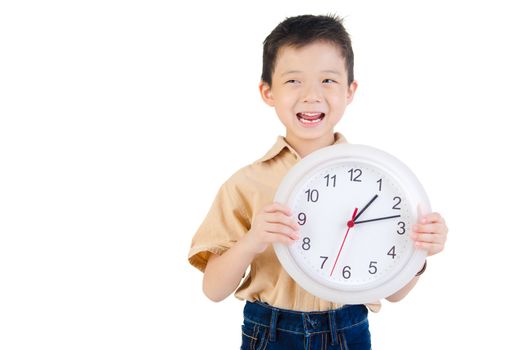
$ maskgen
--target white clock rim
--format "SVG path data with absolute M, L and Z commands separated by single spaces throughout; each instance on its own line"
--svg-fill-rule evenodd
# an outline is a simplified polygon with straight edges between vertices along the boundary
M 431 212 L 430 202 L 423 187 L 413 172 L 397 158 L 386 152 L 370 146 L 357 144 L 340 144 L 322 148 L 305 157 L 291 169 L 282 181 L 277 190 L 274 201 L 283 204 L 287 204 L 291 195 L 298 183 L 304 176 L 317 170 L 330 162 L 345 161 L 349 160 L 370 163 L 390 174 L 404 189 L 409 200 L 413 222 L 420 215 Z M 367 289 L 359 290 L 349 290 L 345 291 L 329 287 L 321 284 L 308 275 L 298 266 L 286 245 L 274 243 L 274 250 L 282 266 L 293 279 L 303 288 L 314 295 L 326 300 L 342 304 L 362 304 L 375 302 L 393 294 L 406 285 L 423 265 L 427 254 L 425 250 L 413 248 L 414 250 L 406 265 L 392 278 L 387 279 L 383 284 L 375 284 Z

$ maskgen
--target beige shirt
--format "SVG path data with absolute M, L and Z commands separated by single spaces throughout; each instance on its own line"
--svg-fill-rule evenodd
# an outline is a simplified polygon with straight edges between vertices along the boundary
M 272 204 L 276 190 L 286 173 L 300 160 L 300 156 L 286 141 L 283 137 L 278 137 L 277 141 L 264 157 L 238 171 L 222 185 L 204 221 L 193 238 L 188 258 L 192 265 L 203 271 L 211 253 L 220 255 L 235 244 L 240 238 L 248 232 L 256 216 L 265 205 Z M 290 277 L 280 264 L 271 245 L 264 252 L 256 256 L 251 264 L 250 272 L 236 291 L 235 295 L 238 299 L 253 301 L 258 300 L 279 308 L 301 311 L 324 311 L 337 308 L 342 305 L 320 299 L 304 290 Z M 335 133 L 335 143 L 346 143 L 346 139 L 341 134 Z M 377 312 L 381 306 L 380 302 L 367 305 L 371 311 Z

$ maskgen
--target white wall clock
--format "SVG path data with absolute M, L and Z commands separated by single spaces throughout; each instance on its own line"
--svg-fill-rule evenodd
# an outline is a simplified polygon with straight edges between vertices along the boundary
M 300 226 L 300 238 L 292 245 L 274 244 L 275 252 L 283 267 L 296 282 L 307 291 L 325 300 L 343 304 L 362 304 L 377 301 L 396 292 L 408 283 L 424 264 L 426 251 L 415 248 L 414 242 L 410 237 L 412 226 L 420 215 L 430 212 L 430 204 L 423 187 L 410 169 L 395 157 L 383 151 L 364 145 L 342 144 L 323 148 L 305 157 L 289 171 L 277 190 L 275 201 L 286 205 L 293 211 L 295 219 Z

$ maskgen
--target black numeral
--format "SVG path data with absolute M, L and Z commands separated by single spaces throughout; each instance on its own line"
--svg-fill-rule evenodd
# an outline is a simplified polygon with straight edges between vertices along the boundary
M 307 194 L 307 201 L 310 202 L 317 202 L 319 198 L 319 192 L 315 189 L 312 190 L 308 189 L 308 190 L 304 192 Z
M 369 267 L 369 273 L 371 274 L 375 274 L 377 271 L 377 267 L 375 266 L 377 263 L 377 261 L 371 261 Z
M 302 249 L 305 250 L 309 250 L 311 247 L 310 242 L 311 242 L 309 237 L 304 237 L 303 240 Z
M 342 271 L 342 274 L 343 278 L 348 279 L 351 277 L 350 266 L 345 266 Z
M 396 255 L 395 250 L 395 246 L 392 246 L 392 247 L 387 254 L 388 255 L 390 256 L 394 259 Z
M 324 265 L 328 259 L 328 257 L 326 256 L 321 256 L 319 257 L 323 259 L 323 261 L 321 265 L 321 269 L 323 269 Z
M 336 185 L 336 175 L 330 176 L 329 174 L 324 177 L 326 180 L 326 186 L 329 187 L 331 182 L 330 180 L 332 180 L 332 187 L 335 187 Z
M 400 222 L 402 221 L 398 222 L 399 229 L 397 231 L 398 234 L 401 235 L 405 234 L 406 230 L 405 229 L 405 222 Z
M 298 224 L 300 225 L 304 225 L 306 222 L 306 214 L 302 212 L 298 214 Z
M 376 182 L 379 183 L 379 191 L 381 191 L 382 187 L 382 179 L 381 178 Z
M 351 169 L 348 171 L 350 174 L 350 181 L 358 182 L 362 182 L 362 180 L 358 178 L 360 178 L 362 174 L 362 170 L 360 169 Z
M 398 206 L 400 205 L 402 200 L 401 199 L 401 198 L 396 196 L 392 199 L 396 202 L 392 208 L 393 209 L 397 210 L 401 210 L 402 209 Z

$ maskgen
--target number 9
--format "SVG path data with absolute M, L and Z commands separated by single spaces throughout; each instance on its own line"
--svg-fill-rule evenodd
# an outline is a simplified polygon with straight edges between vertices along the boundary
M 301 213 L 298 214 L 298 221 L 299 219 L 298 224 L 300 225 L 304 225 L 306 222 L 306 214 L 301 212 Z

